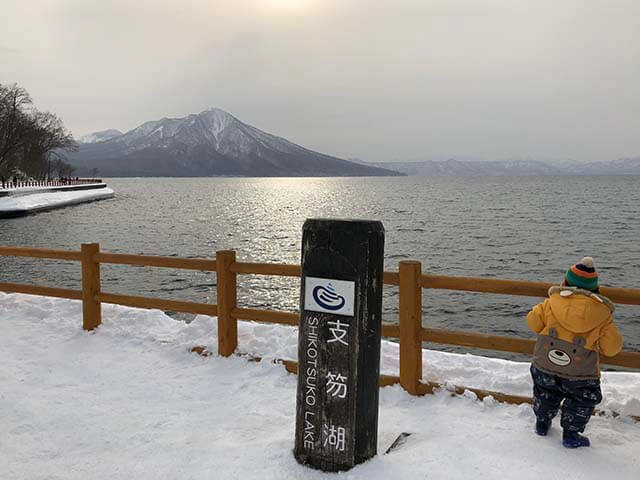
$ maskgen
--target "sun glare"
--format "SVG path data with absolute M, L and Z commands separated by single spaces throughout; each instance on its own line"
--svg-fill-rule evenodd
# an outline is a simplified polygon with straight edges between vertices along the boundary
M 259 0 L 260 5 L 267 9 L 273 10 L 288 11 L 297 11 L 304 10 L 310 7 L 314 2 L 314 0 Z

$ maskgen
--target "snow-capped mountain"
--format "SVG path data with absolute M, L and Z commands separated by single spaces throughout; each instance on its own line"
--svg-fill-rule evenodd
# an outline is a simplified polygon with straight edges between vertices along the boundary
M 285 139 L 265 132 L 243 122 L 223 110 L 214 108 L 182 118 L 167 118 L 146 122 L 130 131 L 98 142 L 81 144 L 78 152 L 71 155 L 70 160 L 82 172 L 98 167 L 102 176 L 216 176 L 220 175 L 239 176 L 361 176 L 402 175 L 397 172 L 376 167 L 362 165 L 313 151 L 292 143 Z
M 569 172 L 576 174 L 601 175 L 617 175 L 640 174 L 640 157 L 633 157 L 631 158 L 623 158 L 606 162 L 595 162 L 578 165 L 573 165 L 569 167 Z
M 432 160 L 408 162 L 389 162 L 377 163 L 357 161 L 362 164 L 396 170 L 411 176 L 530 176 L 553 175 L 640 175 L 640 157 L 636 157 L 605 162 L 597 162 L 578 164 L 552 165 L 541 161 L 529 160 L 478 161 L 452 159 L 446 160 Z
M 117 137 L 124 135 L 119 130 L 113 129 L 104 130 L 85 135 L 79 138 L 79 143 L 96 143 L 105 141 Z
M 442 161 L 433 160 L 409 162 L 366 163 L 370 165 L 375 165 L 385 168 L 392 168 L 408 175 L 425 176 L 485 176 L 556 175 L 562 173 L 560 169 L 542 162 L 531 160 L 482 161 L 449 159 Z

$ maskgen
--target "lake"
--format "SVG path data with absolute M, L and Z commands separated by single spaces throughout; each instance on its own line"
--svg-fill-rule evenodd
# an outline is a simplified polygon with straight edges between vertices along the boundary
M 400 259 L 421 260 L 424 273 L 559 282 L 567 268 L 587 254 L 594 257 L 602 285 L 640 289 L 640 176 L 616 177 L 439 177 L 335 178 L 117 178 L 105 180 L 115 190 L 116 198 L 20 218 L 0 220 L 0 244 L 79 250 L 82 242 L 99 242 L 103 251 L 139 254 L 213 258 L 216 250 L 235 249 L 240 261 L 299 263 L 302 222 L 310 217 L 381 219 L 386 229 L 385 270 L 397 270 Z M 525 315 L 538 298 L 425 290 L 423 325 L 533 338 L 526 325 Z M 216 302 L 215 274 L 156 268 L 102 265 L 103 291 L 135 295 L 159 296 L 174 299 Z M 78 263 L 0 257 L 0 281 L 80 288 L 80 268 Z M 300 280 L 275 277 L 241 276 L 239 280 L 239 305 L 297 311 Z M 640 307 L 619 306 L 615 318 L 625 338 L 625 349 L 640 350 Z M 397 287 L 384 287 L 384 322 L 397 321 Z M 527 358 L 522 356 L 486 351 L 482 353 L 507 358 Z M 189 315 L 172 314 L 175 318 L 189 320 Z M 440 349 L 458 351 L 457 347 L 435 346 Z

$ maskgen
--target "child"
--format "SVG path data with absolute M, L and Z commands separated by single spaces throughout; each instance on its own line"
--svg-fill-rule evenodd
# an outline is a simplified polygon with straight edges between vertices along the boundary
M 568 448 L 586 447 L 590 445 L 589 439 L 582 434 L 596 406 L 602 399 L 600 384 L 599 353 L 609 357 L 621 352 L 622 338 L 613 321 L 614 304 L 607 298 L 599 294 L 598 277 L 591 257 L 584 257 L 580 262 L 569 268 L 560 287 L 550 287 L 549 296 L 544 302 L 535 306 L 527 315 L 528 326 L 539 335 L 534 350 L 531 372 L 534 384 L 534 401 L 533 408 L 537 418 L 535 429 L 537 435 L 546 436 L 562 402 L 561 425 L 563 429 L 563 445 Z

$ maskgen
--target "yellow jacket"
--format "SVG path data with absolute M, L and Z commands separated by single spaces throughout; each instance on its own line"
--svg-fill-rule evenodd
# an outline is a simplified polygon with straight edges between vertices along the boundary
M 527 321 L 530 328 L 540 335 L 549 335 L 549 330 L 554 329 L 559 339 L 572 343 L 577 336 L 584 338 L 584 348 L 596 351 L 606 356 L 614 356 L 622 350 L 622 336 L 613 322 L 614 304 L 604 296 L 572 287 L 552 287 L 549 291 L 549 297 L 542 303 L 535 306 L 527 315 Z

